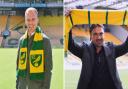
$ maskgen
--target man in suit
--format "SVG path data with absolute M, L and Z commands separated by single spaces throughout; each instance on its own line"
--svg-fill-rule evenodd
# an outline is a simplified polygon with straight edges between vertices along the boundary
M 31 7 L 25 11 L 25 23 L 27 27 L 26 33 L 20 38 L 18 50 L 17 61 L 17 69 L 16 67 L 17 73 L 16 88 L 19 89 L 50 89 L 50 84 L 51 78 L 52 72 L 51 74 L 52 66 L 52 51 L 50 41 L 48 37 L 43 33 L 42 34 L 42 29 L 37 25 L 39 20 L 38 19 L 38 13 L 36 9 Z
M 106 43 L 104 43 L 104 29 L 103 25 L 99 24 L 92 24 L 90 27 L 90 36 L 91 42 L 88 44 L 84 42 L 83 43 L 82 45 L 78 45 L 77 42 L 76 44 L 72 38 L 72 31 L 69 32 L 69 42 L 68 47 L 69 51 L 75 55 L 76 56 L 80 58 L 82 62 L 82 67 L 80 76 L 79 81 L 77 88 L 78 89 L 122 89 L 121 81 L 120 80 L 117 71 L 116 62 L 116 58 L 123 55 L 128 52 L 128 37 L 126 40 L 123 44 L 117 46 L 110 42 Z

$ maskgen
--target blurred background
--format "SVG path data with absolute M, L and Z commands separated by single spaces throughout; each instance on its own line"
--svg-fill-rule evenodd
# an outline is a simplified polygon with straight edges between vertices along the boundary
M 117 10 L 115 9 L 122 10 L 127 10 L 128 8 L 128 0 L 64 0 L 64 5 L 66 8 L 70 8 L 68 7 L 73 8 L 77 8 L 92 9 L 99 9 L 97 8 L 102 9 L 112 9 Z
M 51 38 L 51 42 L 53 47 L 62 47 L 62 44 L 60 44 L 60 40 L 62 39 L 63 31 L 63 26 L 62 28 L 63 22 L 63 4 L 62 0 L 0 0 L 0 47 L 17 47 L 19 38 L 23 35 L 26 30 L 25 28 L 24 17 L 24 13 L 26 9 L 26 8 L 31 7 L 35 7 L 39 12 L 39 24 L 45 33 Z
M 67 10 L 78 9 L 95 10 L 128 10 L 128 0 L 64 0 L 64 7 L 65 13 Z M 68 52 L 65 53 L 64 68 L 65 72 L 65 89 L 76 89 L 78 82 L 80 74 L 81 66 L 81 60 L 68 51 Z M 105 30 L 105 42 L 109 42 L 108 41 L 115 43 L 114 44 L 118 45 L 124 42 L 126 39 L 128 35 L 128 26 L 126 25 L 110 25 L 104 24 Z M 89 25 L 90 24 L 77 24 L 79 25 L 75 25 L 70 29 L 72 29 L 73 37 L 76 43 L 81 44 L 83 41 L 90 42 Z M 128 71 L 128 54 L 125 54 L 125 55 L 118 58 L 117 59 L 117 66 L 119 73 L 123 86 L 124 89 L 128 89 L 128 77 L 127 79 Z M 128 13 L 125 15 L 128 16 Z M 82 18 L 85 19 L 87 18 Z
M 26 9 L 29 7 L 34 7 L 38 10 L 39 16 L 39 23 L 38 23 L 41 27 L 44 33 L 50 38 L 52 46 L 53 64 L 52 76 L 51 87 L 50 89 L 62 89 L 63 87 L 63 44 L 63 1 L 61 0 L 0 0 L 0 88 L 3 89 L 15 89 L 16 73 L 16 66 L 17 50 L 18 42 L 20 37 L 25 33 L 26 29 L 24 18 L 24 14 Z M 58 66 L 59 64 L 59 68 Z

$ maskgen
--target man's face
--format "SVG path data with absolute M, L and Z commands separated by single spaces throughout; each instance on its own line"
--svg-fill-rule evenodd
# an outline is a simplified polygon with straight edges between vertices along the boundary
M 93 30 L 91 33 L 91 39 L 95 46 L 97 47 L 101 47 L 103 45 L 104 39 L 104 32 L 103 28 L 99 27 L 97 27 L 94 29 Z
M 28 30 L 32 30 L 32 31 L 36 29 L 38 22 L 38 18 L 36 12 L 31 10 L 32 11 L 28 11 L 25 16 L 25 23 L 27 26 Z

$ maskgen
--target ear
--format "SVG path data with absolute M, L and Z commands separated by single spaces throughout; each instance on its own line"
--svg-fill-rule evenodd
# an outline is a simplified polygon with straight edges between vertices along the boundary
M 37 25 L 39 25 L 39 18 L 37 18 Z
M 92 33 L 90 31 L 90 42 L 92 38 Z
M 92 40 L 92 36 L 90 34 L 90 42 Z
M 25 18 L 25 24 L 27 27 L 27 22 Z
M 39 18 L 37 16 L 37 23 L 39 23 Z

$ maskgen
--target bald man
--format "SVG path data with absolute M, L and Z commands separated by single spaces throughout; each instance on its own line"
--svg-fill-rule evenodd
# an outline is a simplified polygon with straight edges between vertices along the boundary
M 25 23 L 27 27 L 25 34 L 20 38 L 19 43 L 18 49 L 17 62 L 17 69 L 16 67 L 17 72 L 16 89 L 50 89 L 50 84 L 51 78 L 52 72 L 51 74 L 52 66 L 52 51 L 50 41 L 48 37 L 43 33 L 42 32 L 41 28 L 38 25 L 39 20 L 38 17 L 38 12 L 35 8 L 31 7 L 25 11 Z

